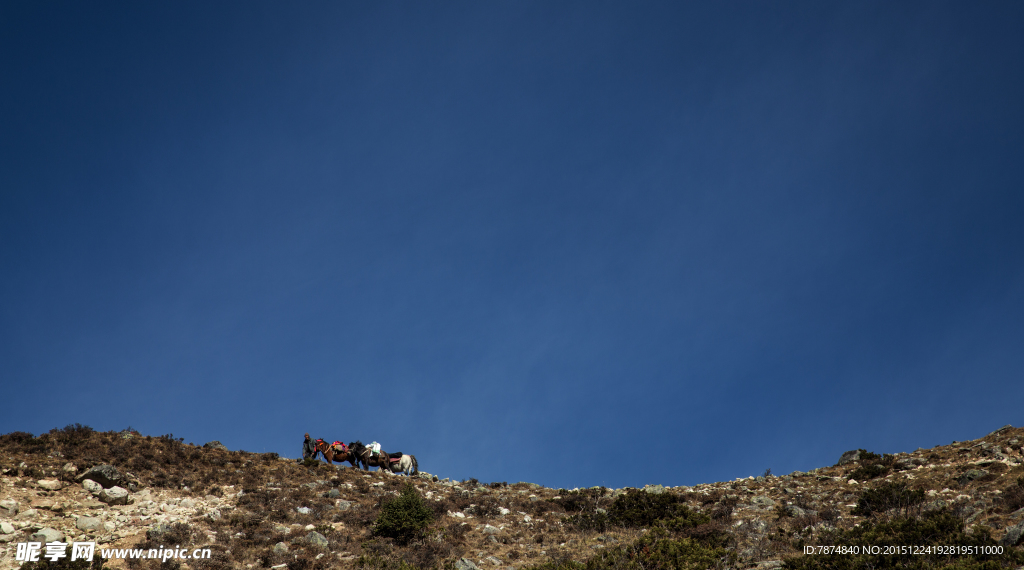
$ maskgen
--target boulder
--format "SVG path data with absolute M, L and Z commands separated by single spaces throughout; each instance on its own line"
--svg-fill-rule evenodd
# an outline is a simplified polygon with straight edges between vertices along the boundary
M 44 528 L 31 535 L 30 540 L 40 542 L 44 544 L 51 542 L 57 542 L 62 541 L 64 537 L 63 533 L 55 529 L 49 528 Z
M 93 495 L 99 495 L 103 490 L 103 486 L 96 482 L 90 479 L 82 480 L 82 485 L 85 490 L 89 492 Z
M 99 498 L 102 502 L 112 505 L 124 505 L 128 504 L 128 491 L 120 487 L 115 486 L 108 489 L 105 489 L 100 493 Z
M 1024 535 L 1024 521 L 1008 528 L 1004 536 L 999 542 L 1002 546 L 1010 547 L 1016 545 L 1020 540 L 1022 535 Z
M 1013 430 L 1013 426 L 1009 424 L 1006 425 L 992 432 L 985 437 L 997 435 L 1009 430 Z
M 79 477 L 79 481 L 83 481 L 87 479 L 95 481 L 105 488 L 114 487 L 126 482 L 126 478 L 113 466 L 108 464 L 94 466 Z
M 277 542 L 273 548 L 273 552 L 277 554 L 283 554 L 289 552 L 289 545 L 284 542 Z
M 335 501 L 335 506 L 338 510 L 345 511 L 350 509 L 357 505 L 352 502 L 340 499 Z
M 0 534 L 10 534 L 14 533 L 16 529 L 11 523 L 7 522 L 0 522 Z
M 214 440 L 204 444 L 203 447 L 209 449 L 220 450 L 225 451 L 229 451 L 229 449 L 219 441 Z
M 308 544 L 325 548 L 329 545 L 327 538 L 319 532 L 313 531 L 306 535 L 305 539 Z
M 767 508 L 775 506 L 775 501 L 768 497 L 763 495 L 752 497 L 751 502 L 755 505 L 762 507 Z
M 842 454 L 839 460 L 836 465 L 840 466 L 859 461 L 860 457 L 860 450 L 850 450 Z
M 37 485 L 41 488 L 47 490 L 53 491 L 61 489 L 63 485 L 61 481 L 57 480 L 49 480 L 46 479 L 37 481 Z
M 16 519 L 23 520 L 35 520 L 38 516 L 38 511 L 30 508 L 26 510 L 19 513 Z
M 82 516 L 78 518 L 76 525 L 78 529 L 87 532 L 98 531 L 103 525 L 103 521 L 97 517 L 92 517 Z
M 805 510 L 797 506 L 793 505 L 789 505 L 785 507 L 785 513 L 791 517 L 801 517 L 807 514 Z
M 988 471 L 981 469 L 971 469 L 962 474 L 957 480 L 961 485 L 965 484 L 968 482 L 976 480 L 988 475 Z
M 4 499 L 0 501 L 0 514 L 8 517 L 12 517 L 18 514 L 19 510 L 19 506 L 16 500 L 10 499 Z
M 463 557 L 455 562 L 455 570 L 479 570 L 477 566 L 472 561 L 468 559 Z

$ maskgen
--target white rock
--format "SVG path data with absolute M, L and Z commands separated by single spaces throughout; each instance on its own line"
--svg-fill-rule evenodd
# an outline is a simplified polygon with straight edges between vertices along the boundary
M 61 481 L 57 480 L 49 480 L 45 479 L 37 481 L 37 485 L 41 488 L 52 491 L 61 489 L 63 485 Z
M 0 533 L 6 534 L 10 534 L 15 532 L 15 527 L 11 523 L 7 522 L 0 522 Z
M 31 535 L 31 540 L 44 543 L 62 541 L 65 536 L 60 531 L 50 528 L 44 528 Z
M 101 493 L 103 489 L 102 485 L 90 479 L 86 479 L 82 481 L 82 487 L 87 491 L 94 495 L 97 495 Z
M 112 531 L 116 530 L 116 524 L 112 522 L 108 521 L 103 523 L 103 528 L 107 531 Z
M 113 505 L 124 505 L 128 503 L 128 496 L 129 494 L 127 490 L 117 486 L 115 486 L 108 489 L 104 489 L 99 495 L 99 499 L 104 502 Z

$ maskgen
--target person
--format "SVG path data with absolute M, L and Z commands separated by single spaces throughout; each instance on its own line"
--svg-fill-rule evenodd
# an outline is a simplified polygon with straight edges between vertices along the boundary
M 304 461 L 308 458 L 316 458 L 318 452 L 317 452 L 314 441 L 310 437 L 309 433 L 304 433 L 305 437 L 302 450 L 302 459 L 298 461 L 300 462 Z

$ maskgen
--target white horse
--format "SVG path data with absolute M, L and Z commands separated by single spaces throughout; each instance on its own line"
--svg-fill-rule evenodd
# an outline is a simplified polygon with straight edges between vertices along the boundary
M 389 467 L 392 473 L 398 473 L 403 472 L 407 475 L 414 475 L 418 473 L 418 463 L 414 455 L 408 454 L 403 454 L 399 461 L 390 463 Z

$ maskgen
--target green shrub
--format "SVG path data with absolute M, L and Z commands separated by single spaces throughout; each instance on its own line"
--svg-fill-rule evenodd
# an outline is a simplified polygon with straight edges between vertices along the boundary
M 896 515 L 908 515 L 924 501 L 924 491 L 919 489 L 910 489 L 903 483 L 886 483 L 876 488 L 865 490 L 858 499 L 857 506 L 851 510 L 851 514 L 863 516 L 870 516 L 875 513 L 885 513 L 891 511 Z
M 580 530 L 591 530 L 602 532 L 611 527 L 628 528 L 649 528 L 660 526 L 674 532 L 708 523 L 712 520 L 707 516 L 690 509 L 681 497 L 670 493 L 654 494 L 639 490 L 632 490 L 617 497 L 606 513 L 598 511 L 593 505 L 588 505 L 585 498 L 580 502 L 572 498 L 568 504 L 585 512 L 568 517 L 566 521 Z M 586 490 L 593 493 L 597 490 Z
M 895 457 L 889 454 L 881 455 L 863 450 L 859 450 L 861 453 L 859 459 L 860 466 L 849 474 L 849 478 L 859 481 L 864 481 L 873 479 L 887 475 L 893 468 Z
M 383 503 L 373 529 L 373 533 L 377 536 L 394 538 L 399 544 L 404 544 L 418 537 L 430 523 L 433 517 L 433 512 L 412 485 L 406 484 L 399 496 Z

